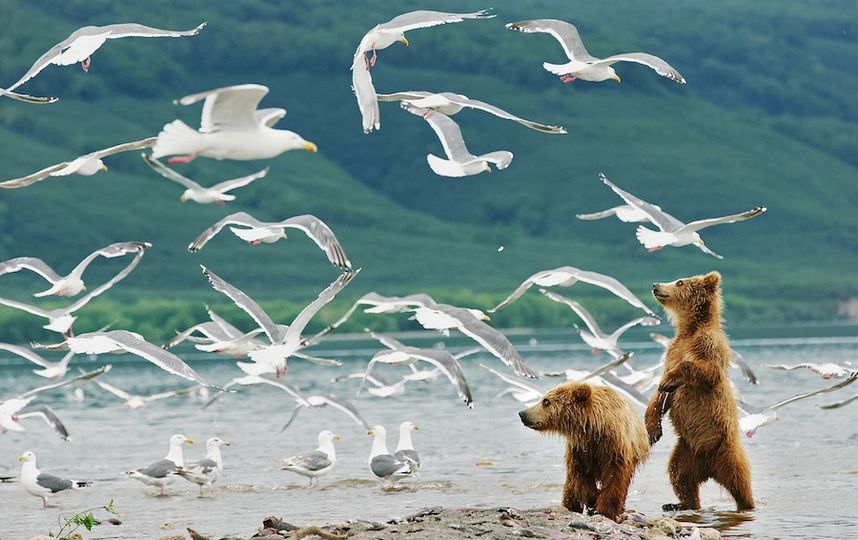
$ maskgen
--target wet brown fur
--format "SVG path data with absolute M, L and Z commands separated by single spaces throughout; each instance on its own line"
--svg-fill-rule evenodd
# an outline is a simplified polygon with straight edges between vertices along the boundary
M 649 450 L 646 429 L 642 420 L 632 406 L 613 389 L 571 381 L 547 391 L 541 402 L 521 412 L 520 417 L 525 425 L 538 431 L 561 435 L 566 438 L 566 478 L 563 491 L 563 505 L 571 511 L 582 512 L 587 507 L 615 520 L 623 511 L 628 490 L 635 470 L 647 458 Z
M 665 307 L 676 330 L 676 335 L 666 351 L 664 371 L 658 390 L 651 399 L 645 415 L 647 432 L 653 445 L 662 435 L 661 418 L 668 411 L 678 439 L 669 461 L 668 470 L 673 489 L 679 500 L 678 504 L 665 505 L 665 509 L 700 509 L 699 486 L 708 479 L 714 479 L 731 493 L 739 510 L 754 509 L 754 501 L 751 488 L 750 466 L 741 442 L 736 403 L 729 383 L 728 372 L 730 354 L 728 340 L 722 328 L 721 277 L 716 271 L 702 276 L 695 276 L 668 283 L 653 284 L 653 296 Z

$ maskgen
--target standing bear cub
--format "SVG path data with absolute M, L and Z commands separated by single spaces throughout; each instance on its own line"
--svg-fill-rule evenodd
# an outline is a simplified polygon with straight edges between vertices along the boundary
M 554 388 L 545 393 L 541 402 L 519 413 L 523 425 L 538 431 L 562 435 L 566 438 L 566 475 L 562 503 L 569 510 L 583 513 L 585 506 L 615 520 L 623 511 L 629 486 L 636 469 L 648 456 L 649 444 L 643 420 L 629 403 L 611 388 L 570 381 Z
M 663 373 L 658 390 L 651 399 L 646 412 L 646 426 L 651 442 L 655 443 L 662 435 L 661 419 L 668 410 L 677 440 L 668 464 L 669 477 L 674 491 L 679 500 L 678 504 L 663 505 L 665 510 L 700 509 L 699 486 L 711 477 L 730 492 L 740 510 L 754 509 L 750 469 L 741 441 L 736 402 L 729 383 L 728 372 L 730 355 L 728 341 L 721 325 L 721 276 L 715 271 L 705 275 L 679 279 L 672 283 L 653 283 L 653 295 L 665 308 L 677 333 L 665 352 Z

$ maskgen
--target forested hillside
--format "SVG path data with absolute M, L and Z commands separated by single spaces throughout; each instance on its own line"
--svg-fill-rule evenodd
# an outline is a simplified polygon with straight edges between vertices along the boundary
M 155 339 L 203 315 L 203 303 L 226 307 L 224 298 L 209 288 L 197 265 L 204 264 L 263 302 L 285 320 L 337 276 L 314 245 L 299 233 L 278 244 L 250 248 L 227 232 L 194 255 L 184 249 L 198 233 L 228 212 L 245 210 L 266 221 L 310 212 L 329 222 L 361 274 L 321 318 L 328 321 L 364 291 L 401 294 L 425 290 L 440 300 L 488 308 L 534 271 L 567 264 L 615 275 L 646 299 L 650 283 L 715 269 L 723 273 L 729 322 L 826 320 L 838 317 L 838 306 L 858 294 L 858 4 L 850 1 L 784 4 L 778 0 L 664 3 L 624 1 L 573 3 L 557 0 L 494 2 L 496 18 L 409 32 L 410 47 L 397 44 L 381 52 L 372 74 L 378 92 L 409 90 L 454 91 L 489 102 L 536 121 L 566 126 L 568 135 L 547 135 L 470 110 L 456 116 L 472 153 L 508 149 L 516 155 L 509 169 L 462 179 L 444 179 L 430 172 L 424 156 L 444 152 L 425 121 L 383 102 L 381 132 L 363 135 L 348 68 L 360 37 L 374 25 L 410 9 L 474 10 L 490 6 L 474 2 L 329 2 L 256 0 L 235 2 L 78 0 L 65 2 L 0 0 L 0 86 L 9 86 L 45 51 L 80 26 L 130 21 L 183 30 L 208 20 L 208 28 L 192 39 L 115 39 L 96 51 L 87 75 L 76 66 L 50 67 L 19 90 L 32 94 L 60 96 L 56 105 L 35 106 L 0 98 L 0 176 L 10 179 L 99 148 L 152 135 L 176 117 L 198 124 L 200 107 L 173 106 L 174 98 L 219 86 L 255 82 L 272 88 L 261 106 L 289 109 L 279 127 L 293 130 L 319 145 L 320 153 L 290 152 L 268 162 L 221 162 L 199 159 L 178 170 L 207 184 L 272 166 L 268 177 L 235 193 L 239 200 L 224 207 L 179 202 L 180 188 L 153 174 L 134 152 L 107 160 L 111 171 L 88 178 L 73 176 L 0 193 L 0 259 L 31 254 L 67 271 L 93 249 L 118 240 L 147 240 L 155 244 L 131 277 L 80 312 L 82 329 L 115 321 Z M 614 220 L 580 222 L 574 214 L 604 209 L 620 202 L 597 178 L 602 171 L 620 186 L 687 221 L 766 205 L 770 211 L 754 221 L 705 230 L 706 245 L 727 257 L 721 262 L 689 247 L 648 254 L 634 238 L 635 226 Z M 563 50 L 551 36 L 513 33 L 502 26 L 518 19 L 551 17 L 576 23 L 592 55 L 642 50 L 664 57 L 685 76 L 689 84 L 679 85 L 635 64 L 616 64 L 622 82 L 563 84 L 542 68 L 542 61 L 564 62 Z M 556 326 L 573 322 L 573 317 L 535 292 L 496 317 L 497 325 Z M 580 284 L 567 292 L 600 311 L 609 326 L 634 314 L 634 309 Z M 41 337 L 36 318 L 2 307 L 0 338 L 20 341 Z M 0 277 L 0 296 L 24 300 L 41 285 L 35 276 L 18 274 Z M 108 261 L 94 265 L 89 278 L 96 284 L 123 263 Z M 405 318 L 364 318 L 353 325 L 409 326 Z

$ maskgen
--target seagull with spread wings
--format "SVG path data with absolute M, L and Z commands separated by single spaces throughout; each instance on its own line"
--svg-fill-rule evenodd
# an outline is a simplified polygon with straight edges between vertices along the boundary
M 83 259 L 69 274 L 62 276 L 41 259 L 32 257 L 19 257 L 0 262 L 0 275 L 25 270 L 29 270 L 41 276 L 52 285 L 48 290 L 32 294 L 36 297 L 52 295 L 67 297 L 73 297 L 87 289 L 82 279 L 83 273 L 97 257 L 112 258 L 123 256 L 129 253 L 138 254 L 151 247 L 151 243 L 131 241 L 115 243 L 99 249 L 93 252 Z
M 124 405 L 130 409 L 137 409 L 143 407 L 151 402 L 178 396 L 190 394 L 192 388 L 187 388 L 159 393 L 148 395 L 141 395 L 133 394 L 103 381 L 99 380 L 93 381 L 102 389 L 122 400 Z
M 71 161 L 58 163 L 26 176 L 0 182 L 0 188 L 13 189 L 25 187 L 52 177 L 60 177 L 75 174 L 86 176 L 92 176 L 99 172 L 108 170 L 103 161 L 104 158 L 120 153 L 152 147 L 156 142 L 156 137 L 149 138 L 117 145 L 80 156 Z
M 570 62 L 563 64 L 544 63 L 543 67 L 548 71 L 560 77 L 562 82 L 570 83 L 577 79 L 596 82 L 608 80 L 621 81 L 611 65 L 623 61 L 641 64 L 651 68 L 661 75 L 682 84 L 686 82 L 683 76 L 665 61 L 657 56 L 641 52 L 622 53 L 603 58 L 592 57 L 586 49 L 575 25 L 567 22 L 553 19 L 538 19 L 521 21 L 507 24 L 506 28 L 526 33 L 548 33 L 559 42 Z
M 201 233 L 188 247 L 188 251 L 196 252 L 202 249 L 206 243 L 228 225 L 231 231 L 238 237 L 252 245 L 258 245 L 262 243 L 273 243 L 288 237 L 284 229 L 296 229 L 303 232 L 321 249 L 326 253 L 330 262 L 336 267 L 346 270 L 351 270 L 351 263 L 333 232 L 321 219 L 309 214 L 296 216 L 277 222 L 262 222 L 244 212 L 237 212 L 223 218 Z
M 52 380 L 62 377 L 67 373 L 69 362 L 74 353 L 68 353 L 59 362 L 50 362 L 30 349 L 6 343 L 0 343 L 0 350 L 5 350 L 32 362 L 42 369 L 33 369 L 34 373 L 42 377 Z
M 268 159 L 287 151 L 302 149 L 316 153 L 317 146 L 291 131 L 272 128 L 286 113 L 285 109 L 277 108 L 258 109 L 259 102 L 269 91 L 268 87 L 256 84 L 246 84 L 216 89 L 183 97 L 174 103 L 188 106 L 204 99 L 200 127 L 197 131 L 178 119 L 166 124 L 158 136 L 152 151 L 152 158 L 170 156 L 168 163 L 187 163 L 199 156 L 217 159 L 245 160 Z
M 190 200 L 200 204 L 215 204 L 222 205 L 227 202 L 235 200 L 237 196 L 227 193 L 233 190 L 244 187 L 257 180 L 265 177 L 269 171 L 268 167 L 253 174 L 220 182 L 210 187 L 203 186 L 195 181 L 180 174 L 144 152 L 141 155 L 143 159 L 152 169 L 163 177 L 176 183 L 186 188 L 180 197 L 180 201 L 184 203 Z
M 760 215 L 766 211 L 766 207 L 757 207 L 751 210 L 737 214 L 716 218 L 705 219 L 684 223 L 653 205 L 621 189 L 611 182 L 605 175 L 600 173 L 600 179 L 628 204 L 638 209 L 646 214 L 649 221 L 655 225 L 660 230 L 654 231 L 642 225 L 638 227 L 636 235 L 641 244 L 651 252 L 657 251 L 667 246 L 680 247 L 691 244 L 696 246 L 705 253 L 719 259 L 724 258 L 707 248 L 697 231 L 720 224 L 729 224 L 750 219 Z

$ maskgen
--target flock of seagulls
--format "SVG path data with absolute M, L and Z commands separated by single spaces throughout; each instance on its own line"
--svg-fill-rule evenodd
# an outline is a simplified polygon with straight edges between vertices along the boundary
M 33 402 L 41 392 L 92 381 L 132 410 L 193 392 L 205 396 L 214 391 L 204 409 L 224 397 L 264 385 L 280 389 L 296 404 L 283 430 L 294 422 L 301 410 L 331 407 L 352 420 L 374 438 L 367 463 L 370 473 L 385 485 L 416 475 L 422 464 L 410 438 L 419 426 L 407 421 L 400 424 L 397 450 L 389 453 L 384 426 L 368 424 L 354 403 L 365 386 L 374 397 L 387 398 L 403 393 L 407 383 L 445 378 L 468 409 L 476 403 L 460 361 L 477 352 L 487 352 L 512 373 L 479 364 L 510 386 L 500 394 L 528 403 L 538 401 L 544 392 L 527 379 L 555 376 L 612 386 L 638 404 L 645 405 L 662 363 L 637 369 L 619 343 L 625 331 L 636 325 L 659 325 L 658 316 L 624 285 L 611 276 L 570 266 L 539 271 L 526 278 L 508 297 L 487 313 L 480 309 L 439 303 L 425 292 L 398 297 L 369 292 L 360 297 L 340 318 L 313 336 L 304 333 L 318 312 L 354 281 L 362 269 L 354 267 L 332 229 L 321 218 L 307 214 L 271 222 L 261 221 L 242 211 L 221 218 L 189 244 L 188 251 L 197 253 L 225 227 L 249 245 L 272 244 L 287 238 L 286 230 L 299 230 L 315 243 L 340 274 L 287 325 L 275 321 L 253 298 L 203 265 L 202 272 L 212 287 L 240 308 L 256 326 L 243 332 L 207 307 L 209 320 L 192 325 L 160 347 L 130 329 L 102 329 L 74 334 L 75 313 L 130 275 L 151 245 L 147 242 L 118 242 L 92 252 L 64 277 L 39 258 L 17 257 L 0 263 L 0 276 L 25 269 L 38 274 L 51 285 L 33 296 L 81 297 L 64 307 L 47 309 L 0 297 L 0 304 L 47 319 L 44 328 L 63 336 L 58 343 L 25 347 L 0 343 L 0 348 L 36 364 L 35 374 L 55 382 L 0 401 L 0 425 L 5 430 L 24 430 L 21 421 L 40 418 L 65 440 L 69 432 L 49 407 Z M 99 150 L 22 177 L 0 182 L 0 188 L 19 189 L 50 178 L 75 174 L 89 176 L 108 169 L 103 160 L 118 153 L 143 150 L 142 159 L 161 176 L 185 188 L 179 200 L 220 206 L 237 199 L 231 192 L 265 178 L 269 168 L 207 187 L 168 167 L 201 158 L 237 160 L 270 159 L 290 150 L 318 151 L 316 145 L 291 131 L 274 128 L 287 115 L 284 108 L 258 108 L 270 89 L 258 84 L 239 84 L 189 95 L 175 101 L 177 105 L 203 104 L 198 129 L 178 120 L 167 123 L 156 136 Z M 380 51 L 398 42 L 408 46 L 406 32 L 451 23 L 494 18 L 490 12 L 453 13 L 421 10 L 403 14 L 374 27 L 361 38 L 351 63 L 352 82 L 365 134 L 381 128 L 379 102 L 398 102 L 403 110 L 424 119 L 438 137 L 446 157 L 428 154 L 427 163 L 441 177 L 464 177 L 509 167 L 514 154 L 506 149 L 475 155 L 468 150 L 460 126 L 450 118 L 465 109 L 478 110 L 546 134 L 566 134 L 565 128 L 524 119 L 493 105 L 453 92 L 404 91 L 378 95 L 370 77 Z M 336 377 L 334 381 L 361 380 L 352 401 L 327 393 L 308 394 L 288 380 L 288 359 L 295 358 L 324 366 L 340 366 L 339 360 L 315 357 L 305 351 L 328 337 L 361 308 L 366 315 L 406 315 L 426 329 L 447 335 L 458 330 L 480 347 L 454 355 L 442 349 L 417 348 L 384 335 L 368 332 L 381 346 L 362 371 Z M 588 329 L 575 328 L 594 354 L 608 353 L 612 360 L 594 370 L 541 373 L 529 366 L 507 337 L 489 324 L 490 314 L 508 307 L 535 285 L 546 298 L 569 307 Z M 600 178 L 625 204 L 599 212 L 577 216 L 584 221 L 615 217 L 626 223 L 651 223 L 658 231 L 640 224 L 636 237 L 648 251 L 691 245 L 714 257 L 723 258 L 706 247 L 698 232 L 705 228 L 754 218 L 767 211 L 763 206 L 734 215 L 683 223 L 658 207 L 624 191 L 601 174 Z M 526 33 L 548 33 L 560 43 L 569 62 L 543 65 L 563 82 L 621 80 L 612 66 L 622 61 L 641 64 L 682 85 L 686 79 L 666 61 L 649 53 L 633 52 L 599 58 L 589 55 L 574 24 L 541 18 L 506 24 L 508 29 Z M 193 37 L 207 24 L 185 31 L 164 30 L 131 23 L 81 28 L 46 52 L 16 83 L 0 91 L 0 95 L 31 104 L 52 104 L 58 98 L 33 96 L 15 91 L 49 66 L 79 64 L 87 72 L 94 52 L 109 39 L 127 37 Z M 143 358 L 169 374 L 189 381 L 193 386 L 152 395 L 135 395 L 102 380 L 111 365 L 65 379 L 75 354 L 129 353 Z M 183 445 L 194 442 L 180 433 L 172 436 L 166 456 L 126 475 L 166 494 L 166 487 L 179 476 L 199 486 L 201 497 L 225 471 L 220 448 L 230 444 L 216 437 L 208 438 L 203 460 L 184 462 Z M 644 313 L 609 334 L 601 330 L 595 317 L 578 302 L 548 288 L 568 288 L 579 282 L 598 287 Z M 811 368 L 825 378 L 843 378 L 832 386 L 793 397 L 759 410 L 743 403 L 742 430 L 749 436 L 777 417 L 776 411 L 789 404 L 853 384 L 858 375 L 850 366 L 771 366 L 780 369 Z M 311 486 L 336 465 L 335 432 L 322 430 L 315 450 L 282 460 L 282 469 L 308 478 Z M 203 351 L 237 358 L 235 377 L 222 386 L 207 381 L 170 349 L 186 341 Z M 22 453 L 21 481 L 26 491 L 46 502 L 49 495 L 86 486 L 87 482 L 64 479 L 39 471 L 33 451 Z M 96 260 L 130 256 L 130 262 L 110 279 L 85 293 L 84 273 Z M 399 381 L 390 383 L 372 370 L 379 364 L 409 368 Z M 742 356 L 734 352 L 733 361 L 751 382 L 758 380 Z M 68 352 L 57 362 L 48 361 L 33 349 Z M 856 396 L 827 407 L 838 408 L 856 400 Z M 670 339 L 653 333 L 653 339 L 664 345 Z M 613 373 L 622 366 L 626 374 Z

